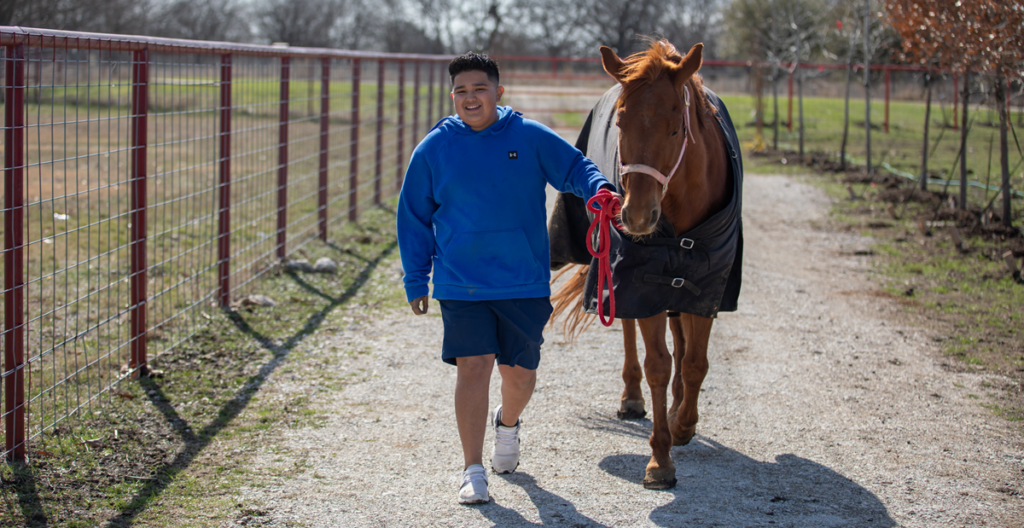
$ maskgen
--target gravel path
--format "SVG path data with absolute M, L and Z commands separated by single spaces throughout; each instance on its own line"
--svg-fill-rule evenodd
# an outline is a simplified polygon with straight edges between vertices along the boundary
M 982 407 L 987 388 L 1002 381 L 984 373 L 954 373 L 944 369 L 930 334 L 899 323 L 902 307 L 873 293 L 869 257 L 855 255 L 872 241 L 821 229 L 829 203 L 820 191 L 787 177 L 749 175 L 745 182 L 745 277 L 739 312 L 722 314 L 714 327 L 709 353 L 711 367 L 700 402 L 701 420 L 693 443 L 672 449 L 679 483 L 672 491 L 650 491 L 642 488 L 651 422 L 615 419 L 621 388 L 622 339 L 620 327 L 593 326 L 573 348 L 565 345 L 558 331 L 548 332 L 536 393 L 524 416 L 523 457 L 519 470 L 511 476 L 491 476 L 491 503 L 467 508 L 455 503 L 461 459 L 452 403 L 455 369 L 439 361 L 442 330 L 436 303 L 425 318 L 399 312 L 339 334 L 316 336 L 326 350 L 333 340 L 373 352 L 351 363 L 369 374 L 320 403 L 330 416 L 320 427 L 286 432 L 278 445 L 259 446 L 255 462 L 266 482 L 239 491 L 240 502 L 260 507 L 259 524 L 278 526 L 795 526 L 1024 526 L 1024 464 L 1020 426 L 1001 420 Z M 285 381 L 271 379 L 263 390 L 280 390 Z M 377 272 L 399 274 L 395 260 Z M 497 372 L 490 401 L 497 402 Z

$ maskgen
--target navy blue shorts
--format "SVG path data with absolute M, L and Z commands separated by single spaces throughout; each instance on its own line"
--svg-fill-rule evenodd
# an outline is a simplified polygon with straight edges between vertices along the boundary
M 542 332 L 553 310 L 548 297 L 535 298 L 476 301 L 439 300 L 444 326 L 442 358 L 446 363 L 456 365 L 456 358 L 495 354 L 499 365 L 519 366 L 534 371 L 539 365 L 541 345 L 543 341 Z

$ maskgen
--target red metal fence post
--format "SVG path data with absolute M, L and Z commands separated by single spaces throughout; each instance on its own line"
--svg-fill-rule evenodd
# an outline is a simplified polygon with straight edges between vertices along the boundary
M 147 360 L 147 255 L 146 251 L 147 235 L 147 175 L 148 111 L 148 76 L 149 57 L 147 47 L 133 52 L 132 62 L 131 113 L 131 163 L 130 252 L 130 303 L 129 326 L 130 330 L 129 367 L 132 377 L 136 377 L 146 368 Z
M 381 181 L 382 163 L 383 115 L 384 82 L 385 64 L 384 60 L 380 59 L 377 62 L 377 68 L 378 72 L 377 79 L 376 107 L 375 162 L 374 191 L 374 204 L 379 205 L 381 201 Z
M 348 217 L 350 221 L 356 221 L 357 217 L 358 162 L 359 130 L 360 123 L 359 112 L 359 101 L 361 78 L 361 66 L 360 59 L 352 59 L 352 95 L 351 118 L 350 147 L 350 179 L 349 212 Z
M 788 107 L 787 128 L 788 132 L 792 133 L 793 120 L 792 116 L 793 106 L 793 72 L 790 72 L 788 76 Z
M 888 134 L 889 132 L 889 114 L 890 92 L 890 67 L 884 67 L 885 98 L 884 113 L 884 132 Z
M 421 82 L 420 73 L 420 61 L 416 60 L 414 63 L 414 80 L 412 124 L 413 148 L 418 144 L 419 136 L 420 132 L 418 128 L 419 119 L 420 93 L 419 91 Z
M 329 104 L 330 68 L 331 58 L 321 58 L 321 97 L 320 120 L 319 184 L 318 202 L 319 212 L 319 235 L 322 240 L 327 241 L 327 230 L 328 218 L 327 214 L 328 202 L 328 170 L 329 128 Z
M 451 98 L 447 95 L 451 92 L 445 88 L 449 85 L 447 71 L 444 67 L 444 63 L 438 62 L 439 69 L 441 69 L 438 89 L 439 93 L 438 106 L 438 121 L 449 113 L 445 109 L 445 101 Z
M 288 156 L 289 89 L 290 73 L 290 57 L 281 57 L 280 99 L 279 112 L 278 174 L 277 211 L 277 255 L 278 259 L 284 259 L 286 255 L 287 221 Z
M 7 460 L 25 461 L 25 425 L 24 342 L 24 268 L 23 249 L 24 241 L 25 131 L 25 111 L 24 107 L 25 79 L 24 45 L 6 46 L 4 126 L 4 228 L 4 366 L 3 370 L 5 431 Z
M 429 131 L 433 124 L 433 108 L 434 86 L 434 63 L 428 61 L 428 88 L 427 107 L 426 126 Z
M 219 143 L 220 154 L 219 167 L 219 211 L 218 234 L 218 269 L 220 306 L 225 307 L 230 306 L 230 212 L 231 196 L 230 192 L 231 124 L 232 55 L 224 53 L 221 57 L 220 80 L 220 120 Z
M 398 64 L 398 91 L 397 95 L 398 99 L 397 135 L 396 174 L 396 190 L 400 190 L 402 185 L 403 170 L 404 140 L 404 124 L 405 102 L 404 94 L 405 72 L 405 62 L 399 59 Z
M 953 75 L 953 85 L 954 83 L 953 92 L 953 130 L 958 130 L 958 111 L 959 103 L 958 105 L 959 83 L 958 76 L 955 72 Z

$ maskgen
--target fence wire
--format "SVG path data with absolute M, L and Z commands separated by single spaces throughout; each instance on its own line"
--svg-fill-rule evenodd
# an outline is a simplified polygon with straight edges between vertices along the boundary
M 410 152 L 438 118 L 449 112 L 445 57 L 356 53 L 205 43 L 129 37 L 95 36 L 1 27 L 4 125 L 4 309 L 2 390 L 4 457 L 24 459 L 26 443 L 74 416 L 98 411 L 103 401 L 118 397 L 118 386 L 200 329 L 220 307 L 248 295 L 255 280 L 301 247 L 397 193 Z
M 292 253 L 397 193 L 411 151 L 439 118 L 452 112 L 445 57 L 257 46 L 0 27 L 5 182 L 3 191 L 4 289 L 2 394 L 4 457 L 24 459 L 26 442 L 76 416 L 97 411 L 103 402 L 118 397 L 118 385 L 146 368 L 148 360 L 170 353 L 216 315 L 216 310 L 249 295 L 256 281 Z M 751 146 L 760 140 L 789 153 L 804 139 L 808 149 L 834 157 L 839 150 L 846 74 L 842 65 L 803 65 L 799 68 L 756 68 L 745 62 L 706 61 L 701 69 L 706 85 L 725 98 L 742 141 Z M 498 57 L 506 90 L 503 101 L 573 140 L 592 106 L 611 84 L 596 58 Z M 883 165 L 907 175 L 919 170 L 925 72 L 887 67 L 871 73 L 871 127 Z M 952 73 L 933 74 L 931 155 L 936 176 L 949 178 L 957 151 L 963 86 Z M 991 181 L 994 107 L 984 80 L 974 83 L 970 99 L 974 142 L 965 154 L 978 180 L 988 160 L 984 182 Z M 847 156 L 862 156 L 866 129 L 862 72 L 854 70 Z M 1017 127 L 1023 123 L 1020 82 L 1010 86 Z M 996 189 L 985 182 L 971 198 L 984 204 Z M 1012 153 L 1009 160 L 1019 168 L 1022 156 Z M 800 129 L 800 100 L 806 107 Z

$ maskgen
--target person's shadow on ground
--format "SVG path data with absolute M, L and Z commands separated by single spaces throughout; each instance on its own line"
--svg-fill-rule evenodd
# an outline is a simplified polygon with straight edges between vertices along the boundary
M 601 528 L 606 526 L 580 513 L 571 502 L 540 487 L 533 476 L 523 472 L 517 472 L 512 474 L 502 475 L 492 475 L 491 479 L 502 478 L 508 482 L 522 488 L 527 494 L 533 504 L 537 507 L 540 518 L 540 526 L 581 526 Z M 492 499 L 489 503 L 481 505 L 480 513 L 497 526 L 538 526 L 523 517 L 520 513 L 512 509 L 500 505 L 496 499 Z
M 678 482 L 674 489 L 654 493 L 671 493 L 675 497 L 672 501 L 653 510 L 648 517 L 655 525 L 667 527 L 694 526 L 777 526 L 810 527 L 849 526 L 886 528 L 896 526 L 882 502 L 865 488 L 827 467 L 793 454 L 776 455 L 774 462 L 761 462 L 698 434 L 689 445 L 671 449 Z M 600 469 L 641 487 L 650 454 L 620 454 L 605 457 L 599 464 Z M 618 422 L 614 433 L 647 437 L 650 433 L 650 421 Z

